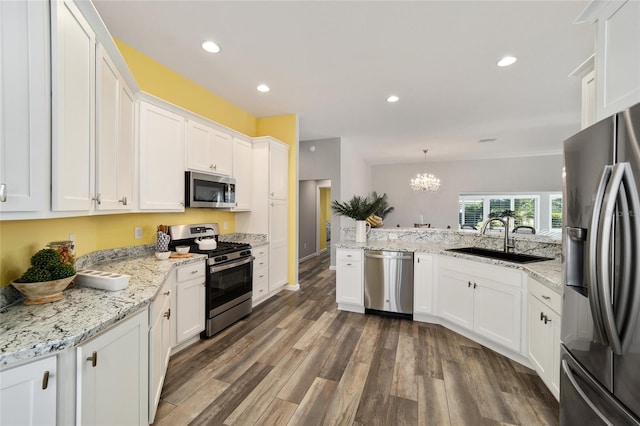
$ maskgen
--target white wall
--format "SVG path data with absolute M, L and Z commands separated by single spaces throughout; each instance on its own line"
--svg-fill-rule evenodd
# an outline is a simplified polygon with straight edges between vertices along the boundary
M 398 224 L 402 227 L 412 227 L 423 215 L 424 223 L 430 223 L 432 227 L 445 228 L 449 225 L 456 230 L 458 221 L 458 197 L 460 193 L 499 193 L 544 191 L 551 192 L 562 192 L 562 155 L 526 157 L 484 160 L 464 160 L 452 162 L 431 162 L 426 164 L 426 171 L 435 175 L 441 180 L 441 189 L 436 193 L 413 192 L 408 184 L 417 174 L 425 172 L 425 162 L 420 163 L 371 166 L 371 190 L 387 194 L 389 205 L 396 208 L 386 217 L 384 228 L 394 227 Z M 342 165 L 349 164 L 343 160 Z

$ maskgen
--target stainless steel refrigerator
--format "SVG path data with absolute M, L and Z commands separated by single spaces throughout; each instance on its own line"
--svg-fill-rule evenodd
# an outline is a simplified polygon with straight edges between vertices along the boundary
M 564 201 L 563 270 L 564 290 L 561 334 L 562 338 L 560 390 L 560 425 L 640 425 L 640 327 L 639 323 L 640 302 L 640 203 L 638 193 L 640 174 L 640 104 L 599 122 L 573 136 L 564 142 Z

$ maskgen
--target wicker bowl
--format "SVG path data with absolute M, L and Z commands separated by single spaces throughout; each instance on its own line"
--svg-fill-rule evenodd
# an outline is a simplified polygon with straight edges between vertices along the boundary
M 26 297 L 24 304 L 29 305 L 35 305 L 47 303 L 59 300 L 63 298 L 63 290 L 75 279 L 76 275 L 74 275 L 69 277 L 57 280 L 41 282 L 27 283 L 21 283 L 13 281 L 10 283 Z

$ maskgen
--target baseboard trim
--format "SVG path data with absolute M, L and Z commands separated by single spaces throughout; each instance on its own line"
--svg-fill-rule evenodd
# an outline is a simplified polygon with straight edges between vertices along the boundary
M 288 284 L 284 286 L 284 290 L 289 291 L 299 291 L 300 287 L 300 285 L 298 284 L 292 285 Z

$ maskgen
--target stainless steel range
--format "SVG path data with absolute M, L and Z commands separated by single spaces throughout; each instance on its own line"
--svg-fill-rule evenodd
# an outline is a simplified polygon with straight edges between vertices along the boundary
M 219 231 L 219 224 L 196 224 L 192 225 L 176 225 L 168 227 L 171 238 L 170 249 L 183 245 L 190 245 L 190 252 L 208 255 L 207 264 L 208 272 L 206 276 L 206 303 L 205 314 L 206 325 L 205 330 L 200 334 L 202 338 L 210 337 L 240 319 L 251 313 L 252 309 L 252 282 L 253 262 L 254 258 L 249 244 L 218 241 Z M 204 249 L 199 247 L 216 247 Z

